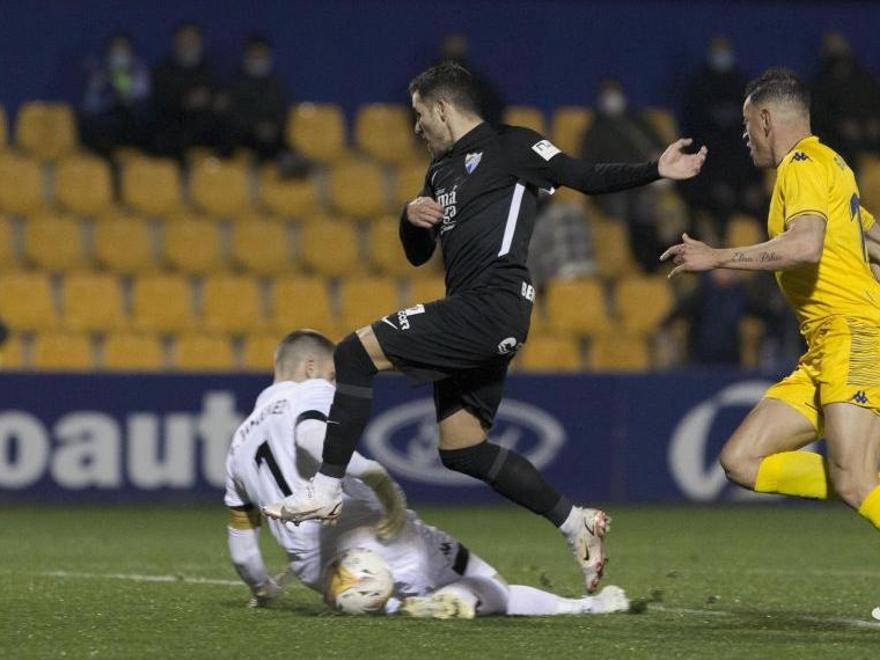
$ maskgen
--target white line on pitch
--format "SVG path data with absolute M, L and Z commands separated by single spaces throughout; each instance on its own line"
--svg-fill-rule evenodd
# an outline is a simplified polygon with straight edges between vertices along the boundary
M 805 622 L 821 624 L 835 624 L 861 628 L 880 630 L 880 622 L 875 622 L 843 617 L 822 617 L 811 615 L 797 615 L 780 614 L 779 617 L 792 618 Z M 736 616 L 738 613 L 722 610 L 714 610 L 667 607 L 660 605 L 649 604 L 648 609 L 665 613 L 698 616 L 712 616 L 719 617 Z M 767 614 L 768 619 L 773 619 L 773 614 Z
M 197 577 L 167 575 L 149 575 L 113 573 L 105 574 L 82 572 L 53 571 L 37 574 L 46 577 L 98 579 L 112 579 L 151 583 L 165 583 L 200 584 L 218 586 L 233 586 L 242 587 L 246 586 L 240 581 Z

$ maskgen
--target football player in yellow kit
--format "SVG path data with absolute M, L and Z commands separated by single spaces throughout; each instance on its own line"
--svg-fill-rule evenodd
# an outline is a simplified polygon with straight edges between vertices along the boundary
M 677 266 L 669 275 L 722 268 L 774 271 L 778 284 L 795 311 L 808 348 L 793 373 L 770 388 L 724 446 L 720 459 L 729 479 L 754 491 L 821 499 L 836 495 L 880 530 L 880 489 L 877 472 L 880 461 L 880 285 L 873 275 L 870 258 L 880 259 L 880 229 L 861 204 L 854 174 L 842 158 L 810 132 L 809 91 L 793 72 L 784 69 L 770 69 L 748 86 L 743 111 L 746 141 L 756 167 L 777 169 L 768 220 L 769 241 L 754 245 L 716 250 L 685 235 L 682 243 L 667 249 L 660 260 L 670 259 Z M 827 445 L 827 461 L 818 453 L 798 450 L 824 435 Z

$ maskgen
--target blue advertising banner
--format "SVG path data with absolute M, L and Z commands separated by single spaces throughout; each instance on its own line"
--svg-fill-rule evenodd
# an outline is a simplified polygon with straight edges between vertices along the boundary
M 119 503 L 158 501 L 221 501 L 226 450 L 232 434 L 270 379 L 261 376 L 127 375 L 5 375 L 0 376 L 0 501 L 51 503 L 84 502 Z M 613 375 L 511 376 L 491 438 L 526 455 L 563 492 L 578 501 L 602 502 L 713 501 L 751 499 L 756 497 L 728 484 L 716 460 L 722 443 L 773 381 L 737 371 L 710 370 L 635 376 Z M 358 448 L 387 466 L 415 503 L 475 503 L 499 501 L 482 483 L 445 469 L 439 461 L 430 388 L 413 388 L 400 376 L 382 376 L 377 381 L 373 418 Z

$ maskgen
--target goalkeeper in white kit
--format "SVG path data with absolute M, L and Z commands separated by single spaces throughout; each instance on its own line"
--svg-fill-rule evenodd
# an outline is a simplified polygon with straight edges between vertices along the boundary
M 225 503 L 229 509 L 228 541 L 232 561 L 239 575 L 252 591 L 251 605 L 267 606 L 282 593 L 285 581 L 294 576 L 308 587 L 322 593 L 333 580 L 334 561 L 343 551 L 357 547 L 376 552 L 386 564 L 394 581 L 393 593 L 381 609 L 388 614 L 397 612 L 417 617 L 460 618 L 497 614 L 535 616 L 626 611 L 630 604 L 621 588 L 609 585 L 598 596 L 569 599 L 528 586 L 508 585 L 496 570 L 448 534 L 424 523 L 413 511 L 407 509 L 404 494 L 381 465 L 355 453 L 343 483 L 344 504 L 340 518 L 334 526 L 310 520 L 295 526 L 277 519 L 280 500 L 306 485 L 320 465 L 328 411 L 334 395 L 333 343 L 315 330 L 298 330 L 284 338 L 275 352 L 274 383 L 259 395 L 254 410 L 236 431 L 228 453 Z M 267 515 L 270 532 L 288 555 L 289 565 L 283 579 L 269 577 L 258 543 L 263 512 Z

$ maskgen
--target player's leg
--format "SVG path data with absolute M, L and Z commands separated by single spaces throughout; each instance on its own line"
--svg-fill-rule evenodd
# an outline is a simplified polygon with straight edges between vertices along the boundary
M 744 487 L 760 492 L 824 499 L 828 497 L 827 467 L 822 457 L 814 452 L 796 451 L 816 439 L 821 423 L 821 412 L 815 403 L 816 389 L 810 373 L 805 367 L 801 367 L 785 380 L 770 388 L 765 396 L 748 415 L 724 446 L 720 458 L 721 464 L 730 480 Z
M 598 595 L 579 598 L 566 598 L 534 587 L 522 585 L 510 585 L 506 615 L 515 616 L 546 616 L 580 614 L 599 614 L 628 611 L 631 604 L 622 588 L 612 585 L 605 587 Z
M 880 460 L 880 417 L 875 410 L 848 403 L 835 403 L 824 406 L 830 476 L 836 493 L 843 501 L 856 510 L 880 530 L 880 484 L 877 471 Z
M 479 369 L 465 372 L 435 383 L 435 402 L 440 429 L 440 457 L 446 467 L 481 480 L 504 497 L 547 519 L 563 533 L 584 574 L 587 591 L 591 593 L 597 588 L 607 560 L 603 541 L 611 520 L 603 511 L 573 506 L 569 499 L 557 491 L 525 457 L 515 451 L 490 442 L 486 434 L 501 402 L 508 361 L 498 360 Z

